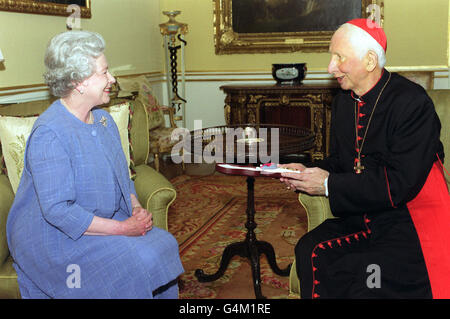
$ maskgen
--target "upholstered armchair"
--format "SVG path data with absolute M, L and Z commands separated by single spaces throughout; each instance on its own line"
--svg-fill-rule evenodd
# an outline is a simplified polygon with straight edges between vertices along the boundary
M 324 196 L 311 196 L 306 194 L 300 193 L 298 198 L 301 205 L 305 208 L 307 215 L 308 226 L 307 230 L 308 232 L 312 230 L 319 225 L 324 221 L 329 218 L 336 218 L 332 215 L 329 203 L 328 198 Z M 289 285 L 289 293 L 290 297 L 298 298 L 300 295 L 300 283 L 297 275 L 296 268 L 296 264 L 295 259 L 290 270 Z
M 119 78 L 117 80 L 119 87 L 118 97 L 124 97 L 131 96 L 135 101 L 144 105 L 148 116 L 149 138 L 149 154 L 153 154 L 155 168 L 159 173 L 160 167 L 160 159 L 161 155 L 170 153 L 173 146 L 178 143 L 178 139 L 172 141 L 171 137 L 172 133 L 177 127 L 175 121 L 174 108 L 160 105 L 153 91 L 151 84 L 145 75 L 141 75 L 143 76 Z M 169 121 L 169 126 L 166 125 L 165 115 L 168 115 Z M 184 163 L 182 163 L 183 169 L 184 171 Z

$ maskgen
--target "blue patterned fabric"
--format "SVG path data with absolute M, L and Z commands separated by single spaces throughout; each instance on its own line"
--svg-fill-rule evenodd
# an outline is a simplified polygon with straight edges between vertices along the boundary
M 155 227 L 144 236 L 135 237 L 121 236 L 98 236 L 84 235 L 94 216 L 123 220 L 132 215 L 130 193 L 136 194 L 134 184 L 130 179 L 125 157 L 120 142 L 118 130 L 112 118 L 106 111 L 99 109 L 93 110 L 94 124 L 83 123 L 68 111 L 60 102 L 56 100 L 36 121 L 28 140 L 25 152 L 25 166 L 19 187 L 7 221 L 7 236 L 9 248 L 17 271 L 20 290 L 23 298 L 152 298 L 152 291 L 173 280 L 183 272 L 176 240 L 170 233 Z M 170 297 L 178 297 L 173 292 Z

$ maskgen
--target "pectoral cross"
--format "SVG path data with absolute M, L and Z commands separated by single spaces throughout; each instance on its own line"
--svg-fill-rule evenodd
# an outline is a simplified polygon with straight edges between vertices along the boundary
M 357 163 L 356 161 L 356 166 L 354 166 L 355 173 L 357 174 L 361 174 L 362 172 L 365 168 L 366 167 L 362 166 L 361 161 L 358 159 Z

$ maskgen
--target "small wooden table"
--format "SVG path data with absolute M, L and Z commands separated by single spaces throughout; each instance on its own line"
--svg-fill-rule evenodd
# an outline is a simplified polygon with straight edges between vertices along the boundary
M 244 241 L 233 243 L 227 246 L 224 250 L 219 268 L 216 273 L 210 275 L 206 274 L 200 269 L 195 270 L 195 275 L 200 282 L 208 282 L 217 280 L 224 274 L 232 258 L 237 255 L 250 259 L 254 289 L 256 298 L 259 299 L 265 298 L 262 293 L 261 289 L 260 266 L 260 255 L 265 254 L 271 268 L 277 275 L 284 276 L 288 276 L 290 272 L 291 264 L 285 269 L 280 269 L 276 262 L 275 252 L 273 246 L 268 242 L 257 240 L 254 230 L 257 226 L 254 219 L 255 214 L 254 191 L 255 176 L 259 175 L 252 171 L 242 170 L 227 170 L 216 165 L 216 170 L 220 173 L 247 176 L 247 207 L 246 212 L 247 220 L 245 224 L 247 231 L 246 237 Z M 279 150 L 280 156 L 295 151 L 304 151 L 314 147 L 314 135 L 310 130 L 294 126 L 272 125 L 257 125 L 243 124 L 243 128 L 279 128 Z M 240 125 L 230 125 L 204 129 L 202 130 L 210 133 L 205 136 L 209 137 L 212 130 L 216 134 L 225 133 L 226 129 L 240 128 Z M 249 156 L 244 156 L 244 163 L 238 163 L 243 164 L 251 165 Z M 203 135 L 198 132 L 194 136 L 193 144 L 196 136 L 203 139 Z M 230 158 L 237 159 L 239 155 L 235 153 Z M 233 147 L 233 152 L 236 152 L 237 147 Z M 259 160 L 253 165 L 259 165 Z M 234 141 L 235 146 L 239 141 Z M 226 140 L 222 143 L 226 146 Z

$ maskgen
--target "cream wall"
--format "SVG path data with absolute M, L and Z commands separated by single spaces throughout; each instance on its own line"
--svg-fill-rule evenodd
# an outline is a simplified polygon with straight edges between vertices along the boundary
M 449 0 L 429 0 L 425 1 L 415 0 L 390 0 L 386 2 L 386 30 L 388 38 L 388 47 L 387 56 L 390 66 L 448 66 L 449 31 L 448 27 L 449 15 Z
M 243 54 L 219 55 L 214 54 L 213 25 L 213 0 L 92 0 L 92 19 L 82 19 L 81 28 L 100 32 L 107 40 L 107 55 L 111 68 L 117 70 L 117 75 L 163 71 L 162 37 L 159 33 L 158 24 L 168 19 L 160 13 L 164 10 L 182 10 L 179 20 L 189 24 L 189 32 L 186 38 L 188 45 L 186 49 L 186 67 L 188 71 L 270 71 L 270 64 L 278 62 L 308 62 L 308 70 L 325 70 L 328 62 L 328 53 Z M 385 27 L 388 38 L 387 66 L 395 67 L 448 67 L 449 27 L 449 0 L 385 0 Z M 0 11 L 0 46 L 6 59 L 4 66 L 0 65 L 0 88 L 5 87 L 42 83 L 43 57 L 46 44 L 49 38 L 59 32 L 65 31 L 66 17 L 61 17 Z
M 161 0 L 161 10 L 178 10 L 182 12 L 176 19 L 189 25 L 189 33 L 184 37 L 187 41 L 185 62 L 187 73 L 186 96 L 187 101 L 185 126 L 189 129 L 194 129 L 194 120 L 202 120 L 203 127 L 225 124 L 223 110 L 225 96 L 220 89 L 220 85 L 249 83 L 258 84 L 274 84 L 271 74 L 271 63 L 305 62 L 309 65 L 305 83 L 316 83 L 327 82 L 328 75 L 326 71 L 329 59 L 328 53 L 308 53 L 248 54 L 216 55 L 214 50 L 213 15 L 213 0 Z M 448 67 L 449 29 L 449 0 L 384 0 L 385 31 L 388 37 L 387 64 L 388 69 L 393 71 L 410 70 L 428 70 L 435 71 L 435 88 L 450 88 Z M 162 21 L 167 19 L 162 16 Z
M 220 70 L 234 71 L 269 70 L 271 63 L 279 62 L 306 61 L 310 70 L 320 69 L 324 70 L 328 60 L 327 53 L 244 54 L 224 55 L 215 55 L 213 36 L 213 0 L 92 0 L 92 19 L 82 19 L 82 28 L 99 32 L 104 35 L 108 45 L 107 54 L 112 68 L 130 65 L 128 69 L 117 73 L 122 74 L 163 71 L 161 43 L 158 24 L 168 19 L 160 13 L 164 10 L 181 10 L 180 20 L 189 24 L 189 34 L 185 37 L 189 44 L 186 51 L 186 68 L 191 71 Z M 449 0 L 385 0 L 385 28 L 388 38 L 388 66 L 405 67 L 448 66 L 449 30 Z M 0 44 L 6 60 L 0 74 L 0 87 L 41 83 L 43 53 L 48 39 L 56 33 L 65 31 L 65 17 L 15 13 L 0 11 Z
M 202 119 L 204 127 L 224 124 L 223 109 L 225 95 L 220 90 L 220 85 L 240 83 L 273 83 L 270 72 L 272 63 L 293 62 L 308 62 L 308 73 L 305 82 L 318 83 L 317 79 L 327 79 L 326 67 L 329 57 L 327 53 L 246 54 L 216 55 L 214 51 L 213 24 L 213 0 L 92 0 L 92 19 L 82 19 L 81 28 L 99 32 L 105 37 L 107 44 L 106 56 L 115 75 L 152 73 L 155 91 L 160 99 L 167 104 L 166 87 L 161 75 L 164 71 L 164 57 L 158 24 L 168 20 L 161 12 L 165 10 L 182 10 L 181 15 L 176 19 L 189 25 L 189 32 L 186 36 L 187 41 L 185 62 L 187 71 L 186 86 L 186 127 L 192 130 L 194 120 Z M 394 70 L 436 70 L 435 88 L 450 88 L 449 61 L 449 0 L 385 0 L 385 29 L 388 37 L 387 68 Z M 45 98 L 46 90 L 42 80 L 44 51 L 48 40 L 55 34 L 66 30 L 66 17 L 61 17 L 0 11 L 0 45 L 6 61 L 0 64 L 0 103 L 7 103 Z
M 387 52 L 388 66 L 403 67 L 429 66 L 434 67 L 448 66 L 448 58 L 447 53 L 449 45 L 448 29 L 449 13 L 449 0 L 384 0 L 385 6 L 385 29 L 388 39 L 388 48 Z M 179 20 L 189 24 L 190 31 L 186 38 L 190 46 L 186 50 L 186 69 L 193 71 L 216 70 L 269 70 L 272 63 L 295 62 L 307 62 L 310 70 L 325 70 L 329 57 L 327 53 L 310 53 L 250 54 L 215 55 L 214 51 L 213 28 L 213 0 L 161 0 L 161 10 L 182 10 Z
M 95 31 L 103 35 L 107 43 L 106 54 L 111 69 L 116 71 L 118 75 L 161 71 L 162 63 L 161 37 L 159 33 L 160 13 L 159 0 L 92 0 L 92 19 L 81 19 L 81 29 Z M 0 88 L 37 84 L 43 83 L 42 74 L 44 72 L 43 57 L 48 40 L 54 35 L 60 32 L 66 31 L 66 17 L 52 16 L 0 11 L 0 47 L 5 58 L 4 64 L 0 66 Z

